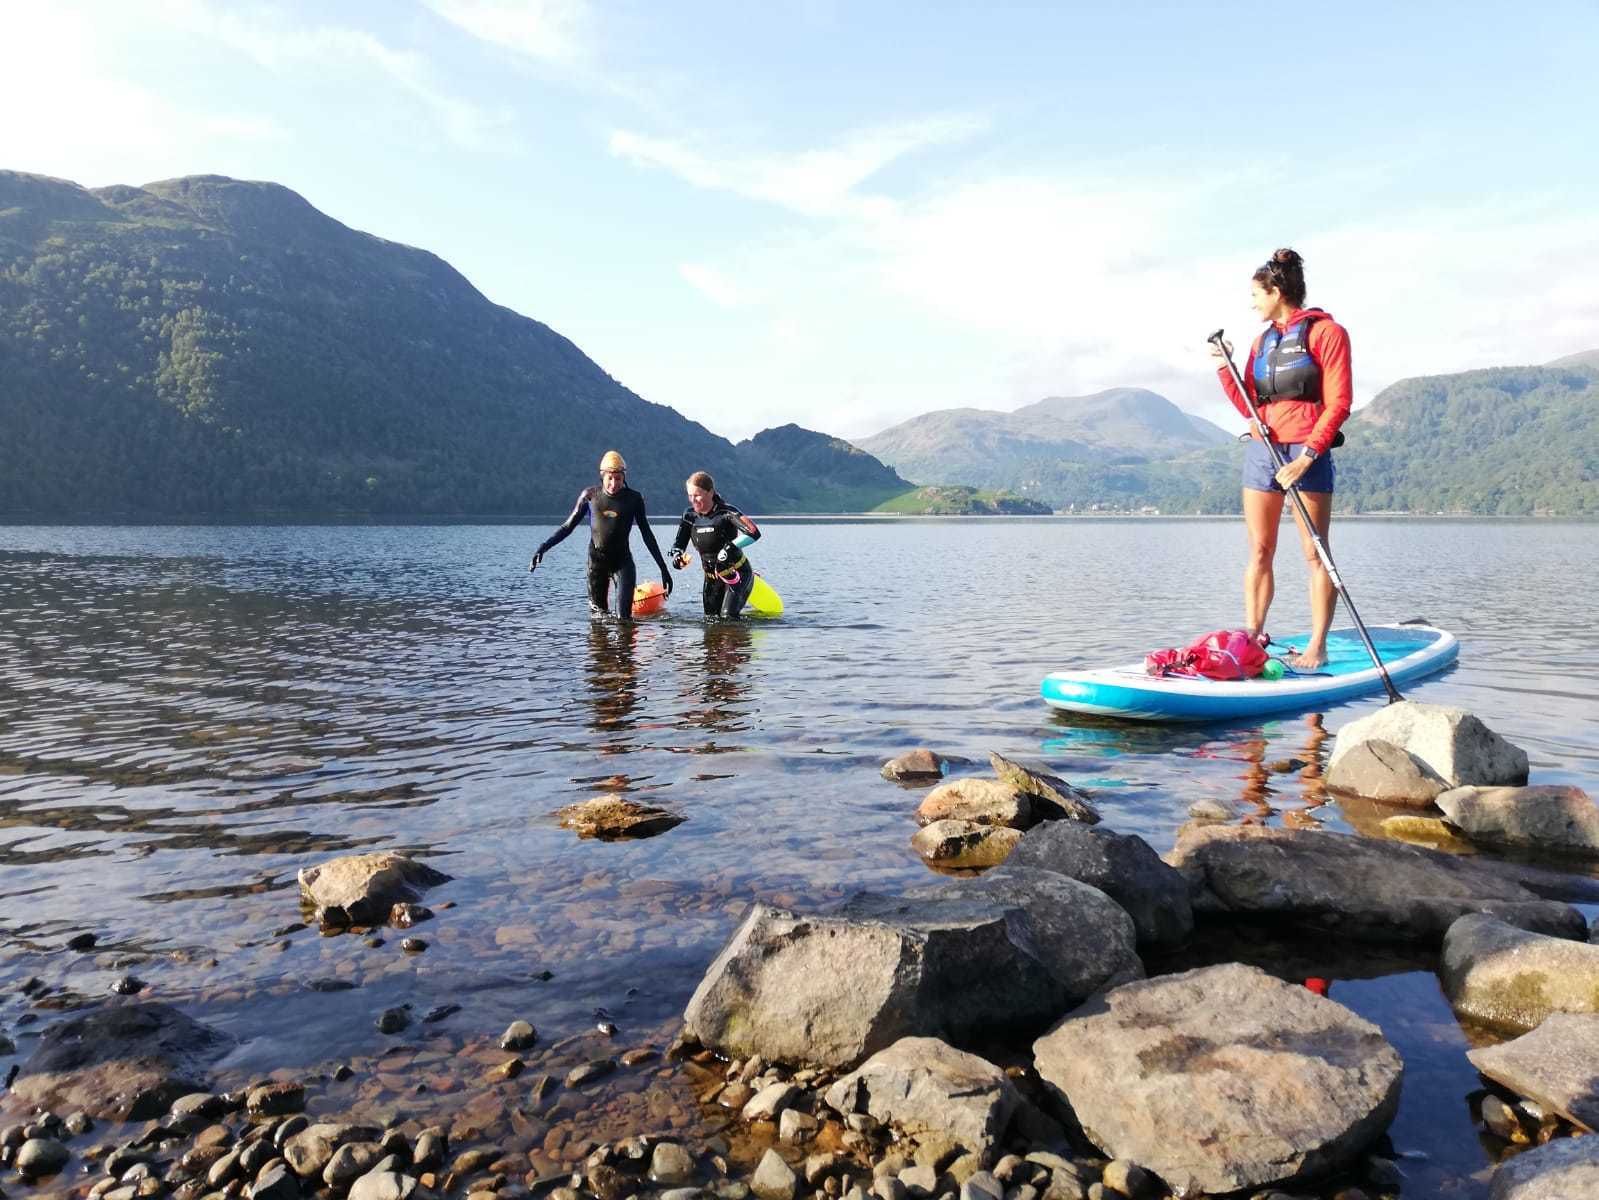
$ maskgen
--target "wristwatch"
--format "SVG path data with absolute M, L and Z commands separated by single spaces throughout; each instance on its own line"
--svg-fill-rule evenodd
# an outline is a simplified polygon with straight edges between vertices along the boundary
M 1318 452 L 1313 448 L 1306 446 L 1302 449 L 1301 456 L 1306 459 L 1314 461 L 1318 456 Z

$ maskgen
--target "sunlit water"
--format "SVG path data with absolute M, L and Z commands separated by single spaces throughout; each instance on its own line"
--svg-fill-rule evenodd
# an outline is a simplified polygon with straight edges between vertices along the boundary
M 637 1041 L 667 1026 L 752 898 L 802 904 L 928 880 L 909 845 L 917 796 L 878 777 L 884 759 L 920 744 L 982 764 L 988 750 L 1044 762 L 1095 794 L 1110 826 L 1168 849 L 1194 801 L 1219 800 L 1251 820 L 1351 828 L 1318 784 L 1333 731 L 1378 701 L 1250 725 L 1148 728 L 1053 715 L 1036 697 L 1047 670 L 1120 662 L 1238 621 L 1243 532 L 1237 520 L 963 520 L 945 521 L 772 521 L 750 555 L 789 605 L 780 622 L 705 625 L 691 569 L 665 615 L 625 627 L 587 617 L 578 538 L 525 571 L 544 526 L 0 527 L 0 1027 L 31 1046 L 18 984 L 29 975 L 92 998 L 131 968 L 162 999 L 241 1038 L 222 1076 L 377 1059 L 391 1043 L 373 1025 L 384 1007 L 461 1004 L 462 1012 L 425 1030 L 423 1063 L 436 1072 L 519 1016 L 535 1021 L 547 1042 L 591 1029 L 600 1007 Z M 1599 782 L 1599 641 L 1591 611 L 1599 565 L 1599 525 L 1367 519 L 1334 527 L 1339 565 L 1369 623 L 1423 616 L 1461 636 L 1460 664 L 1410 694 L 1471 709 L 1530 753 L 1534 782 Z M 1483 1195 L 1487 1156 L 1473 1136 L 1467 1094 L 1479 1085 L 1426 957 L 1402 962 L 1315 946 L 1280 970 L 1339 977 L 1332 994 L 1381 1024 L 1408 1060 L 1405 1099 L 1393 1133 L 1410 1194 Z M 424 954 L 283 928 L 301 919 L 294 872 L 329 855 L 378 847 L 413 849 L 456 878 L 427 899 L 457 903 L 415 932 L 431 943 Z M 685 823 L 652 840 L 607 844 L 577 839 L 550 816 L 562 804 L 621 792 L 683 813 Z M 1286 635 L 1308 625 L 1303 565 L 1285 528 L 1272 630 Z M 101 936 L 99 954 L 70 954 L 62 943 L 85 929 Z M 327 994 L 305 984 L 336 976 L 360 986 Z

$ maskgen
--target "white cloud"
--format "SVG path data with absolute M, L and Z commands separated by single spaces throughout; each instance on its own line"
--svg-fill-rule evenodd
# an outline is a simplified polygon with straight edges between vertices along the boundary
M 720 307 L 735 308 L 742 306 L 747 301 L 743 291 L 733 280 L 712 266 L 700 263 L 681 263 L 678 268 L 680 276 L 700 293 Z
M 591 16 L 588 4 L 581 0 L 424 0 L 425 5 L 440 17 L 474 37 L 530 59 L 557 64 L 573 64 L 586 58 Z
M 663 169 L 702 189 L 725 191 L 772 203 L 807 216 L 881 216 L 893 204 L 882 197 L 858 196 L 854 190 L 891 163 L 916 151 L 966 138 L 986 128 L 985 120 L 970 116 L 953 116 L 865 129 L 852 134 L 838 145 L 787 155 L 711 155 L 670 139 L 654 138 L 624 130 L 613 131 L 608 143 L 612 154 L 638 164 Z

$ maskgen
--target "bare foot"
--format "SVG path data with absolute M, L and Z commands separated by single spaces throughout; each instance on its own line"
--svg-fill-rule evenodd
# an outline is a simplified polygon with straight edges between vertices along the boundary
M 1326 665 L 1327 658 L 1324 650 L 1308 649 L 1287 659 L 1288 665 L 1297 670 L 1315 670 Z

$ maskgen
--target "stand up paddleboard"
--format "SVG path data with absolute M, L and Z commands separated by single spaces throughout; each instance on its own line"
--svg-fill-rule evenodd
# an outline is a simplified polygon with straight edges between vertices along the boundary
M 1141 661 L 1122 667 L 1051 673 L 1042 680 L 1041 696 L 1050 706 L 1067 711 L 1154 722 L 1200 722 L 1245 718 L 1292 710 L 1305 711 L 1384 691 L 1383 681 L 1356 629 L 1334 629 L 1328 637 L 1328 663 L 1313 673 L 1288 673 L 1276 680 L 1221 681 L 1176 676 L 1156 677 L 1146 673 Z M 1374 647 L 1395 684 L 1404 685 L 1437 672 L 1456 660 L 1459 642 L 1450 632 L 1423 624 L 1368 626 Z M 1279 654 L 1281 645 L 1304 646 L 1309 636 L 1274 641 L 1271 650 Z

